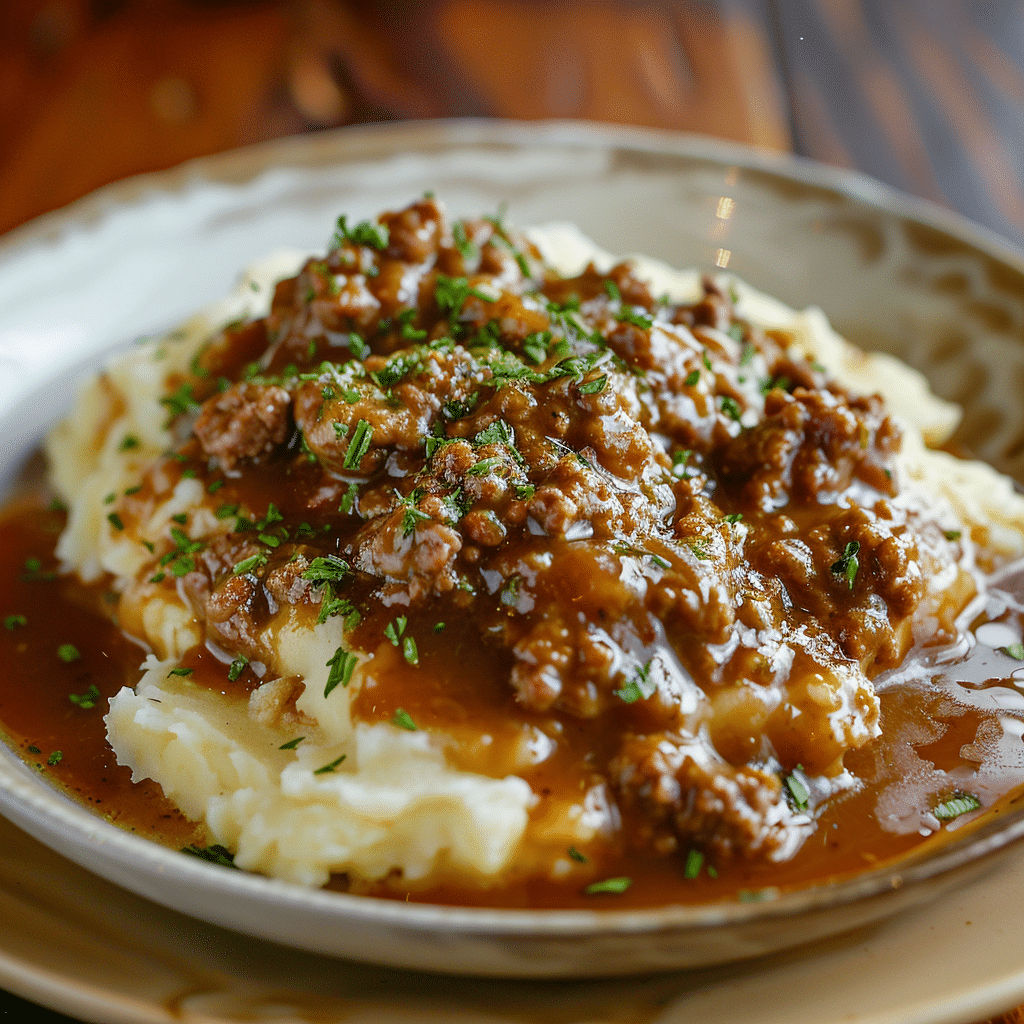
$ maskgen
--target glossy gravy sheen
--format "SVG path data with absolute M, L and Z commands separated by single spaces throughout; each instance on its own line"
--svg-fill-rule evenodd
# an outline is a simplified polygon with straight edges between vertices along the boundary
M 943 842 L 956 833 L 931 827 L 894 832 L 879 822 L 879 808 L 915 819 L 938 795 L 980 790 L 989 815 L 1010 811 L 1022 798 L 1011 791 L 1024 777 L 1020 736 L 1024 729 L 1024 678 L 1024 665 L 1004 650 L 980 643 L 935 674 L 920 660 L 917 672 L 906 666 L 891 687 L 881 678 L 882 738 L 847 757 L 847 767 L 863 781 L 859 791 L 832 801 L 818 819 L 816 831 L 789 862 L 777 864 L 733 862 L 713 878 L 705 862 L 691 879 L 684 859 L 614 848 L 592 865 L 594 877 L 629 876 L 630 889 L 604 898 L 586 894 L 581 888 L 535 878 L 510 879 L 500 888 L 441 886 L 409 890 L 397 877 L 356 891 L 395 899 L 468 906 L 626 909 L 729 898 L 758 899 L 812 883 L 841 880 Z M 143 650 L 116 627 L 102 607 L 109 592 L 57 575 L 53 547 L 65 518 L 39 497 L 7 507 L 0 522 L 0 652 L 6 670 L 0 676 L 0 721 L 13 748 L 53 782 L 121 827 L 177 848 L 204 841 L 203 830 L 185 819 L 149 780 L 133 785 L 128 769 L 115 763 L 102 726 L 107 700 L 122 686 L 136 683 Z M 449 678 L 450 686 L 424 685 L 424 675 L 395 662 L 386 686 L 365 690 L 356 702 L 357 719 L 386 722 L 401 707 L 423 728 L 435 724 L 500 734 L 513 705 L 505 684 L 508 667 L 480 644 L 476 632 L 454 621 L 441 633 L 420 635 L 420 656 L 439 668 L 426 679 Z M 539 795 L 564 785 L 566 777 L 586 776 L 587 747 L 566 735 L 558 754 L 525 775 Z M 206 648 L 195 648 L 184 661 L 196 682 L 235 699 L 244 700 L 252 681 L 228 679 L 227 666 Z M 1020 616 L 997 597 L 975 623 L 999 620 L 998 641 L 1020 632 Z M 909 758 L 926 767 L 918 787 L 901 793 Z M 100 692 L 94 707 L 80 707 L 69 698 L 86 694 L 92 685 Z M 57 651 L 70 643 L 80 656 L 68 662 Z M 353 887 L 344 876 L 333 879 L 331 887 L 345 892 Z M 623 834 L 642 825 L 624 820 Z M 960 826 L 979 816 L 973 813 L 954 822 Z

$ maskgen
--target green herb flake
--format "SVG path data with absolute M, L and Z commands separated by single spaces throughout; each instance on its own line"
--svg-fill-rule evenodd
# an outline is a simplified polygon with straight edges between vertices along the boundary
M 854 582 L 859 569 L 859 561 L 858 556 L 860 549 L 860 544 L 857 540 L 846 543 L 842 556 L 831 567 L 831 573 L 846 579 L 850 590 L 854 588 Z
M 617 283 L 610 279 L 606 279 L 603 283 L 604 290 L 611 301 L 621 301 L 621 293 Z
M 619 322 L 628 323 L 641 329 L 646 330 L 650 330 L 653 324 L 653 317 L 644 311 L 631 309 L 623 309 L 619 313 L 617 318 Z
M 69 664 L 80 659 L 81 654 L 77 647 L 69 643 L 59 645 L 57 652 L 57 656 L 64 663 Z
M 407 731 L 418 731 L 418 728 L 409 713 L 401 708 L 397 708 L 391 719 L 391 724 Z
M 119 450 L 124 451 L 129 451 L 134 450 L 140 447 L 141 443 L 140 439 L 136 436 L 132 434 L 126 434 L 119 444 Z
M 932 812 L 937 819 L 942 822 L 947 822 L 980 808 L 982 804 L 978 797 L 970 793 L 957 791 L 950 798 L 939 803 Z
M 626 891 L 632 885 L 632 879 L 628 877 L 613 877 L 588 885 L 584 891 L 586 895 L 603 894 L 620 894 Z
M 261 553 L 257 553 L 235 564 L 232 571 L 232 575 L 242 575 L 253 571 L 267 564 L 267 555 Z M 172 565 L 172 572 L 175 570 Z
M 690 849 L 687 854 L 684 869 L 684 877 L 689 880 L 696 879 L 700 873 L 704 862 L 704 854 L 698 850 Z
M 651 659 L 646 664 L 637 667 L 634 672 L 634 676 L 620 689 L 613 692 L 625 703 L 630 704 L 642 699 L 645 700 L 652 696 L 656 689 L 656 683 L 650 680 Z
M 357 655 L 347 651 L 342 647 L 338 647 L 332 657 L 326 664 L 330 670 L 324 692 L 325 699 L 339 684 L 344 688 L 348 686 L 359 660 Z
M 182 848 L 180 852 L 194 856 L 211 863 L 230 868 L 236 868 L 233 855 L 223 846 L 219 844 L 212 844 L 202 848 L 193 844 Z
M 228 680 L 233 683 L 238 679 L 242 672 L 249 663 L 249 658 L 240 655 L 231 662 L 228 671 Z
M 331 762 L 313 771 L 314 775 L 333 773 L 339 765 L 345 761 L 348 755 L 343 754 Z
M 28 582 L 47 582 L 55 580 L 57 576 L 56 572 L 42 570 L 42 561 L 37 557 L 31 556 L 25 560 L 24 567 L 24 571 L 20 576 L 21 581 Z
M 457 249 L 464 261 L 476 261 L 479 257 L 479 248 L 468 238 L 463 222 L 457 222 L 452 226 L 453 238 Z
M 176 391 L 169 395 L 160 398 L 160 403 L 166 406 L 169 411 L 171 420 L 179 416 L 198 410 L 200 406 L 193 393 L 191 385 L 183 382 Z
M 697 369 L 693 369 L 687 376 L 684 381 L 684 385 L 687 387 L 693 387 L 700 381 L 700 371 Z
M 83 694 L 69 694 L 68 698 L 71 703 L 84 710 L 93 709 L 100 698 L 100 693 L 96 685 L 92 684 Z
M 347 491 L 342 497 L 339 507 L 339 512 L 346 515 L 356 508 L 357 500 L 359 496 L 359 485 L 353 482 L 349 484 Z
M 304 736 L 299 736 L 280 745 L 278 749 L 281 750 L 295 750 L 306 737 Z
M 736 422 L 740 422 L 742 415 L 742 411 L 738 403 L 733 397 L 727 395 L 721 397 L 721 406 L 723 413 Z
M 46 763 L 51 766 L 57 766 L 63 759 L 63 753 L 59 750 L 54 750 L 49 756 Z
M 568 856 L 573 860 L 579 863 L 584 864 L 589 863 L 589 859 L 574 846 L 570 846 L 567 851 Z
M 347 448 L 343 463 L 344 468 L 350 470 L 358 470 L 363 459 L 369 450 L 372 442 L 373 431 L 371 425 L 364 419 L 360 419 L 356 425 L 355 430 Z
M 959 541 L 962 536 L 962 531 L 958 530 L 948 530 L 944 532 L 944 536 L 947 541 L 954 542 Z
M 603 392 L 607 386 L 608 382 L 608 375 L 602 375 L 595 379 L 579 385 L 578 391 L 583 394 L 594 394 Z
M 187 513 L 179 513 L 170 517 L 171 520 L 181 525 L 185 525 L 188 521 L 188 517 Z
M 41 754 L 41 749 L 34 745 L 29 745 L 27 748 L 27 752 L 33 754 Z
M 370 221 L 362 221 L 350 228 L 347 224 L 347 215 L 342 215 L 338 218 L 336 229 L 329 246 L 333 250 L 340 248 L 347 241 L 381 251 L 387 248 L 390 238 L 388 226 Z
M 417 645 L 415 639 L 411 636 L 404 636 L 402 643 L 402 651 L 405 661 L 409 664 L 414 666 L 418 665 L 419 658 Z
M 1014 643 L 1001 649 L 1008 655 L 1017 660 L 1024 661 L 1024 644 L 1020 643 Z
M 740 522 L 743 518 L 743 513 L 733 513 L 723 517 L 725 522 L 729 524 L 735 524 Z
M 168 672 L 168 678 L 173 676 L 186 677 L 193 675 L 193 669 L 179 666 L 172 669 Z
M 3 620 L 3 624 L 5 629 L 12 631 L 18 628 L 26 626 L 28 621 L 24 615 L 18 614 L 13 614 L 6 616 Z
M 317 584 L 324 584 L 335 585 L 341 583 L 351 574 L 352 570 L 348 563 L 336 555 L 330 554 L 314 558 L 307 569 L 302 574 L 302 578 Z
M 808 810 L 810 793 L 804 781 L 794 772 L 785 776 L 784 780 L 788 797 L 793 807 L 797 810 L 804 811 Z

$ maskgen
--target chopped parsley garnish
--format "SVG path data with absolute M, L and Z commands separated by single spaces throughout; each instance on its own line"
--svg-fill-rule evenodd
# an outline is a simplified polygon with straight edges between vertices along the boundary
M 355 668 L 359 660 L 357 655 L 347 651 L 342 647 L 338 647 L 332 657 L 326 664 L 331 669 L 324 691 L 325 698 L 340 684 L 343 688 L 347 687 L 352 677 Z
M 313 771 L 314 776 L 315 775 L 330 773 L 334 772 L 339 765 L 346 760 L 347 755 L 343 754 L 331 762 Z
M 478 433 L 474 439 L 475 445 L 494 444 L 503 444 L 509 447 L 514 446 L 514 432 L 510 425 L 503 420 L 497 419 Z
M 730 418 L 736 422 L 740 422 L 742 415 L 742 411 L 737 401 L 730 396 L 726 395 L 721 397 L 721 407 L 723 412 Z
M 396 647 L 400 646 L 400 640 L 404 633 L 407 623 L 407 616 L 399 616 L 392 622 L 387 624 L 384 630 L 385 637 Z
M 466 233 L 464 224 L 461 222 L 457 222 L 452 226 L 453 238 L 457 249 L 464 261 L 475 261 L 479 256 L 479 248 L 468 237 Z
M 193 669 L 186 667 L 179 667 L 172 668 L 168 673 L 168 678 L 172 676 L 186 677 L 193 674 Z
M 418 650 L 415 639 L 411 636 L 404 636 L 402 643 L 402 651 L 405 661 L 409 664 L 414 666 L 418 665 L 419 658 L 418 654 Z
M 57 652 L 57 656 L 63 662 L 68 664 L 81 659 L 81 654 L 77 647 L 69 643 L 59 645 Z
M 100 693 L 98 688 L 95 684 L 91 684 L 87 690 L 81 694 L 69 694 L 68 698 L 71 703 L 84 710 L 88 710 L 94 708 L 100 697 Z
M 502 460 L 498 457 L 491 457 L 482 460 L 471 466 L 465 471 L 465 475 L 470 476 L 481 476 L 486 475 L 496 468 L 502 465 Z
M 604 391 L 608 383 L 608 379 L 607 375 L 603 375 L 579 385 L 578 390 L 584 394 L 595 394 Z
M 788 798 L 793 807 L 797 810 L 804 811 L 808 809 L 809 804 L 810 792 L 797 771 L 803 771 L 799 764 L 795 771 L 785 776 L 784 780 Z
M 28 621 L 24 615 L 18 614 L 7 615 L 3 620 L 3 624 L 5 629 L 12 631 L 17 628 L 26 626 Z
M 518 603 L 520 587 L 522 582 L 520 576 L 511 576 L 501 588 L 500 597 L 501 603 L 507 607 L 515 607 Z
M 704 862 L 704 855 L 699 851 L 694 849 L 690 849 L 687 854 L 684 869 L 684 877 L 689 880 L 696 879 L 699 875 Z
M 726 523 L 733 524 L 740 522 L 743 518 L 743 513 L 733 513 L 725 516 L 723 518 Z
M 357 359 L 364 359 L 371 352 L 370 347 L 361 336 L 351 331 L 348 335 L 348 347 L 353 356 Z M 353 404 L 359 398 L 359 392 L 352 389 L 344 392 L 344 397 L 349 404 Z M 354 392 L 355 397 L 348 397 Z
M 550 331 L 534 332 L 527 336 L 522 345 L 523 354 L 536 364 L 541 364 L 547 359 L 549 347 L 552 340 L 552 335 Z
M 628 323 L 644 330 L 649 330 L 652 326 L 654 318 L 647 313 L 640 310 L 628 309 L 621 309 L 617 318 L 621 322 Z
M 126 434 L 120 443 L 119 450 L 124 451 L 128 451 L 136 449 L 140 447 L 141 443 L 140 439 L 136 436 L 132 434 Z
M 948 530 L 944 532 L 944 536 L 947 541 L 954 542 L 960 540 L 962 536 L 962 531 L 958 530 Z
M 584 891 L 586 895 L 601 894 L 620 894 L 626 891 L 632 885 L 632 879 L 628 877 L 614 877 L 593 883 L 587 886 Z
M 305 736 L 299 736 L 280 745 L 278 749 L 281 750 L 295 750 L 305 738 Z
M 842 556 L 831 567 L 831 572 L 838 576 L 843 577 L 847 580 L 849 589 L 853 589 L 855 579 L 859 569 L 859 561 L 858 556 L 861 546 L 858 541 L 851 541 L 846 544 Z
M 982 806 L 978 797 L 970 793 L 957 791 L 950 798 L 938 804 L 933 810 L 933 814 L 939 821 L 944 822 L 950 821 L 965 814 L 978 809 Z
M 241 575 L 249 573 L 267 564 L 267 555 L 259 552 L 235 564 L 232 571 L 232 575 Z
M 307 569 L 301 574 L 303 579 L 319 584 L 337 585 L 343 582 L 352 572 L 351 568 L 341 557 L 331 554 L 314 558 Z
M 642 699 L 647 700 L 655 691 L 657 686 L 650 678 L 650 673 L 652 661 L 650 660 L 643 665 L 636 667 L 633 677 L 621 689 L 614 691 L 617 696 L 626 703 L 630 704 Z
M 37 557 L 31 556 L 25 560 L 24 567 L 24 572 L 20 575 L 20 579 L 25 582 L 47 582 L 55 580 L 57 576 L 56 572 L 42 570 L 42 561 Z
M 534 484 L 513 484 L 513 490 L 514 496 L 520 500 L 528 500 L 532 498 L 537 490 Z
M 684 478 L 687 476 L 687 462 L 693 454 L 693 450 L 686 449 L 672 453 L 672 474 L 677 477 Z
M 589 859 L 574 846 L 570 846 L 567 851 L 568 856 L 573 860 L 579 863 L 585 864 L 589 862 Z
M 494 303 L 494 297 L 470 286 L 466 277 L 449 277 L 439 273 L 436 278 L 435 289 L 435 300 L 440 310 L 451 318 L 459 315 L 466 301 L 471 295 L 489 303 Z
M 230 868 L 236 868 L 233 855 L 223 846 L 219 844 L 212 844 L 202 848 L 193 844 L 182 848 L 180 852 L 194 856 L 211 863 Z
M 200 406 L 193 393 L 190 383 L 182 383 L 175 392 L 160 399 L 160 403 L 168 408 L 171 420 L 178 416 L 198 410 Z
M 371 445 L 373 432 L 371 425 L 364 419 L 360 419 L 356 425 L 355 430 L 346 451 L 343 462 L 344 468 L 350 470 L 358 470 Z
M 339 248 L 347 241 L 366 246 L 381 251 L 387 248 L 390 238 L 388 226 L 367 220 L 359 222 L 353 227 L 348 228 L 346 215 L 341 215 L 338 219 L 336 229 L 329 246 L 333 250 Z
M 54 750 L 49 756 L 46 763 L 51 766 L 57 766 L 63 759 L 63 753 L 59 750 Z
M 409 731 L 418 731 L 418 728 L 408 712 L 401 708 L 397 708 L 394 713 L 391 720 L 391 724 L 399 728 Z
M 700 381 L 700 371 L 697 369 L 693 369 L 687 376 L 684 381 L 684 385 L 687 387 L 693 387 Z
M 354 482 L 350 483 L 346 492 L 342 497 L 339 506 L 339 512 L 346 514 L 350 513 L 356 506 L 356 503 L 359 496 L 359 485 Z
M 621 293 L 619 288 L 615 282 L 610 279 L 606 279 L 603 283 L 604 289 L 609 298 L 613 301 L 621 301 Z
M 236 681 L 249 663 L 249 659 L 246 656 L 240 655 L 232 661 L 229 667 L 227 675 L 230 682 Z

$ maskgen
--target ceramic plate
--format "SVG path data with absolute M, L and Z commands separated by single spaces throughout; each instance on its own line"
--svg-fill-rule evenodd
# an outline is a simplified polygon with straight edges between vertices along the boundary
M 793 305 L 819 304 L 852 340 L 897 352 L 929 373 L 938 391 L 968 408 L 962 439 L 1003 470 L 1019 469 L 1024 445 L 1019 417 L 1024 283 L 1019 255 L 982 230 L 853 175 L 677 135 L 559 124 L 523 126 L 465 122 L 364 129 L 294 140 L 192 163 L 169 173 L 122 182 L 13 233 L 0 243 L 0 404 L 8 470 L 67 402 L 71 378 L 112 348 L 167 326 L 228 290 L 240 268 L 256 256 L 280 247 L 322 250 L 339 211 L 359 219 L 434 189 L 457 217 L 495 208 L 503 201 L 521 225 L 567 218 L 613 252 L 644 251 L 674 264 L 727 268 Z M 815 915 L 810 927 L 791 929 L 785 913 L 727 936 L 686 936 L 663 915 L 544 915 L 449 912 L 301 891 L 262 879 L 222 872 L 121 833 L 40 785 L 38 778 L 8 755 L 0 758 L 0 810 L 86 867 L 150 897 L 215 922 L 313 949 L 398 964 L 510 974 L 606 973 L 752 955 L 834 928 L 858 925 L 933 890 L 909 885 L 891 897 L 845 904 L 845 914 Z M 1003 1006 L 1024 993 L 1017 974 L 978 986 L 947 971 L 941 1006 L 970 1005 L 967 1016 L 934 1015 L 940 1000 L 920 1002 L 933 1015 L 868 1019 L 967 1020 L 977 1006 Z M 762 971 L 759 966 L 689 977 L 704 999 Z M 643 1002 L 643 985 L 619 983 Z M 94 880 L 105 904 L 113 890 Z M 811 972 L 820 953 L 800 962 Z M 14 973 L 8 983 L 27 992 Z

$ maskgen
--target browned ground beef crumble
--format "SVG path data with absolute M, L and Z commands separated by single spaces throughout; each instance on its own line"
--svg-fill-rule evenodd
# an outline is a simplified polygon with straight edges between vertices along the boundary
M 429 649 L 440 623 L 467 631 L 492 657 L 506 699 L 494 713 L 539 723 L 561 744 L 588 744 L 582 762 L 629 824 L 619 842 L 667 853 L 698 848 L 716 860 L 788 857 L 812 829 L 815 806 L 843 776 L 843 757 L 877 732 L 878 706 L 869 678 L 904 658 L 925 608 L 936 640 L 948 637 L 970 581 L 952 604 L 928 598 L 927 580 L 960 557 L 959 543 L 899 491 L 895 459 L 901 436 L 879 397 L 851 395 L 817 365 L 790 352 L 784 334 L 767 334 L 736 316 L 728 287 L 708 278 L 696 304 L 677 304 L 653 295 L 626 263 L 564 280 L 544 264 L 534 246 L 496 217 L 450 223 L 430 197 L 352 228 L 342 222 L 329 253 L 278 285 L 269 316 L 226 328 L 206 347 L 168 405 L 180 445 L 151 471 L 142 490 L 117 506 L 128 522 L 186 472 L 204 480 L 233 530 L 222 536 L 154 552 L 153 573 L 160 586 L 182 585 L 211 642 L 234 658 L 266 659 L 262 623 L 283 604 L 308 607 L 311 618 L 345 615 L 353 652 L 376 650 L 389 623 L 412 677 L 431 672 Z M 274 699 L 284 707 L 302 683 L 286 679 Z M 797 769 L 808 785 L 806 797 L 785 782 Z M 257 677 L 243 671 L 238 685 L 255 689 Z

